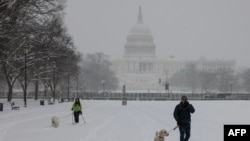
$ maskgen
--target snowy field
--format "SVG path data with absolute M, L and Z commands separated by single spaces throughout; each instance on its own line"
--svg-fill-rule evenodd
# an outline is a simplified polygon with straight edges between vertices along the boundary
M 0 141 L 153 141 L 156 130 L 163 129 L 170 130 L 177 125 L 172 116 L 174 108 L 179 101 L 163 101 L 159 102 L 155 101 L 128 101 L 128 106 L 122 106 L 120 101 L 81 101 L 84 108 L 83 115 L 87 123 L 84 125 L 82 118 L 79 124 L 73 125 L 72 123 L 71 108 L 72 102 L 68 103 L 62 103 L 51 105 L 40 106 L 38 101 L 28 100 L 28 107 L 24 109 L 22 100 L 15 100 L 16 104 L 20 106 L 20 110 L 14 111 L 10 109 L 10 104 L 6 102 L 6 100 L 1 99 L 0 102 L 4 104 L 4 111 L 0 113 Z M 191 136 L 190 141 L 223 141 L 223 124 L 250 124 L 250 114 L 248 109 L 250 106 L 250 101 L 190 101 L 196 109 L 196 113 L 192 115 Z M 179 130 L 170 132 L 170 137 L 166 137 L 166 141 L 179 141 Z M 51 127 L 51 117 L 55 115 L 60 118 L 60 126 L 56 128 Z

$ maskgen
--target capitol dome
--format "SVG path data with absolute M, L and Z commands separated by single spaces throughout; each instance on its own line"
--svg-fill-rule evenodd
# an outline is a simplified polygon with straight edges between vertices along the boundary
M 143 22 L 141 7 L 139 9 L 138 20 L 136 24 L 132 27 L 127 37 L 127 43 L 125 44 L 125 48 L 124 57 L 155 57 L 155 46 L 153 41 L 153 37 L 150 30 Z
M 137 33 L 144 34 L 151 34 L 151 32 L 149 28 L 144 24 L 143 25 L 143 21 L 142 23 L 136 23 L 136 25 L 131 28 L 130 33 L 131 34 L 135 33 L 136 35 Z

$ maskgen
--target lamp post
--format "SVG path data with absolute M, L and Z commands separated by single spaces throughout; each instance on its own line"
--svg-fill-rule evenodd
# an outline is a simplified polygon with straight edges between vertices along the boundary
M 43 100 L 44 102 L 46 95 L 47 97 L 47 92 L 48 86 L 47 81 L 48 80 L 44 79 L 44 89 L 45 87 L 44 93 Z
M 55 105 L 55 95 L 56 87 L 55 84 L 56 86 L 55 78 L 56 80 L 55 76 L 56 62 L 53 62 L 53 102 Z
M 103 80 L 102 81 L 103 92 L 104 94 L 104 87 L 106 82 L 107 81 Z
M 78 80 L 79 73 L 77 71 L 77 78 L 76 76 L 77 82 L 77 97 L 79 98 L 78 90 L 79 86 L 79 78 Z
M 159 85 L 159 92 L 160 90 L 161 82 L 161 78 L 160 77 L 158 81 Z
M 233 81 L 230 82 L 231 90 L 231 95 L 233 92 Z
M 24 107 L 27 107 L 27 98 L 26 100 L 27 94 L 27 55 L 29 51 L 29 48 L 28 47 L 24 47 L 23 51 L 25 56 L 25 61 L 24 64 L 25 62 L 24 70 L 24 74 L 25 75 L 24 78 L 25 76 L 24 80 L 25 78 L 24 82 L 25 80 L 24 87 Z
M 45 89 L 44 91 L 43 102 L 47 96 L 48 89 L 49 87 L 50 79 L 48 75 L 49 70 L 48 63 L 50 59 L 48 56 L 46 66 L 46 72 L 45 70 L 46 74 L 46 78 L 44 78 L 44 87 Z
M 165 84 L 165 88 L 166 92 L 168 95 L 169 97 L 169 83 L 167 81 Z
M 68 68 L 67 72 L 68 70 L 68 90 L 67 94 L 68 96 L 68 100 L 70 100 L 70 95 L 69 97 L 70 89 L 70 85 L 69 87 L 70 83 L 70 71 L 69 73 L 70 70 Z
M 122 89 L 123 93 L 122 105 L 127 105 L 126 91 L 126 85 L 124 84 Z
M 123 94 L 123 99 L 127 98 L 125 97 L 126 91 L 126 85 L 124 84 L 122 89 L 124 96 Z
M 37 100 L 38 99 L 38 95 L 39 83 L 39 79 L 38 72 L 37 74 L 34 70 L 33 75 L 35 77 L 34 82 L 35 80 L 34 84 L 35 82 L 35 88 L 34 99 Z M 34 66 L 34 68 L 35 68 L 35 67 Z

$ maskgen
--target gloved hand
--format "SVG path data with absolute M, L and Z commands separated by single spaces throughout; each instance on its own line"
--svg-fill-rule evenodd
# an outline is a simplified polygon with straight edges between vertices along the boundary
M 82 111 L 79 111 L 79 114 L 82 115 Z
M 183 125 L 182 124 L 178 119 L 177 124 L 179 126 Z

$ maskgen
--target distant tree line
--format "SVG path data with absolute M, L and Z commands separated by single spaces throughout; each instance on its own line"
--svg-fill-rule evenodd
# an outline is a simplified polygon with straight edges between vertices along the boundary
M 115 73 L 110 69 L 110 67 L 112 64 L 110 60 L 109 61 L 109 56 L 99 52 L 92 54 L 85 54 L 87 55 L 83 56 L 83 60 L 81 66 L 81 73 L 82 71 L 81 77 L 81 81 L 86 92 L 87 91 L 101 91 L 106 90 L 104 91 L 111 90 L 116 90 L 118 87 L 118 83 L 119 83 Z
M 190 65 L 192 66 L 188 66 L 176 73 L 170 78 L 169 82 L 172 88 L 176 90 L 187 91 L 194 93 L 201 93 L 199 92 L 205 93 L 220 92 L 224 93 L 239 92 L 246 92 L 250 93 L 250 70 L 249 68 L 242 71 L 239 71 L 235 72 L 234 70 L 226 68 L 224 69 L 222 68 L 214 71 L 206 70 L 201 70 L 197 69 L 195 65 Z

